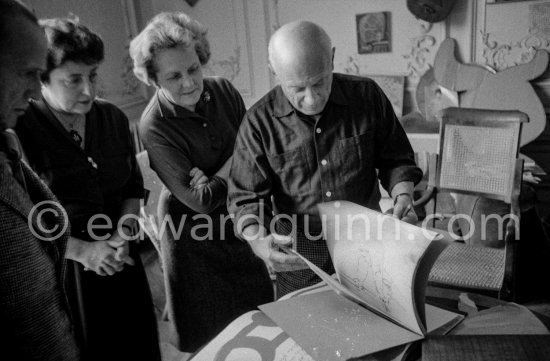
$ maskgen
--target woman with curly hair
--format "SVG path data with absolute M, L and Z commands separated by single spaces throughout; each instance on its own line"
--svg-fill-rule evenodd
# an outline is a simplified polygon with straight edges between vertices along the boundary
M 192 352 L 211 339 L 236 317 L 260 304 L 271 301 L 273 296 L 270 280 L 265 264 L 253 254 L 248 244 L 235 237 L 232 224 L 226 208 L 227 182 L 231 158 L 238 128 L 246 109 L 241 96 L 228 80 L 218 77 L 203 77 L 202 68 L 209 60 L 210 50 L 204 27 L 183 13 L 161 13 L 152 19 L 143 31 L 131 42 L 130 53 L 134 63 L 134 72 L 141 81 L 156 88 L 156 93 L 143 113 L 140 124 L 140 135 L 149 156 L 151 166 L 165 185 L 159 204 L 159 220 L 173 222 L 173 228 L 166 226 L 161 239 L 161 249 L 167 293 L 168 314 L 174 331 L 174 343 L 181 351 Z
M 135 242 L 129 242 L 143 194 L 143 182 L 136 160 L 127 118 L 121 110 L 106 101 L 96 98 L 97 74 L 98 68 L 104 57 L 104 46 L 100 37 L 75 20 L 57 18 L 40 21 L 48 41 L 47 69 L 41 76 L 42 87 L 41 98 L 31 102 L 25 114 L 21 116 L 16 129 L 30 164 L 52 190 L 67 211 L 71 226 L 71 232 L 65 257 L 69 259 L 69 294 L 76 334 L 81 343 L 82 355 L 85 360 L 160 360 L 160 355 L 154 310 L 146 277 Z

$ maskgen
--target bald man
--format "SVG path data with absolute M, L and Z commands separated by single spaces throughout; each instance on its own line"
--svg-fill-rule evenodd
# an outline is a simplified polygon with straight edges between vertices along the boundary
M 53 194 L 30 168 L 20 161 L 20 148 L 16 135 L 8 129 L 15 127 L 17 119 L 27 106 L 29 98 L 39 96 L 41 72 L 46 68 L 46 39 L 33 14 L 18 2 L 10 0 L 0 0 L 0 339 L 2 360 L 42 360 L 71 361 L 80 359 L 68 313 L 67 298 L 63 288 L 65 264 L 64 256 L 68 237 L 60 232 L 56 237 L 44 230 L 67 229 L 67 220 L 61 216 L 61 209 L 56 208 L 58 216 L 43 222 L 32 216 L 35 205 L 43 201 L 56 202 Z
M 317 203 L 339 200 L 348 200 L 379 211 L 379 181 L 394 199 L 394 216 L 412 223 L 418 220 L 411 206 L 413 189 L 422 176 L 414 161 L 414 153 L 390 103 L 381 90 L 372 80 L 355 76 L 333 73 L 334 49 L 326 32 L 315 23 L 299 21 L 284 25 L 271 36 L 268 49 L 270 67 L 279 84 L 253 106 L 246 114 L 238 133 L 229 180 L 228 207 L 234 218 L 237 233 L 250 244 L 255 253 L 277 272 L 277 296 L 317 283 L 321 280 L 297 258 L 280 251 L 279 245 L 289 245 L 293 242 L 296 250 L 328 273 L 334 272 L 326 243 L 321 237 L 321 221 L 316 208 Z

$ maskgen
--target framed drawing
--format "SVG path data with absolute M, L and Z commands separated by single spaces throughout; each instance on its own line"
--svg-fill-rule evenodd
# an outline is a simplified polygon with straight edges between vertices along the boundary
M 356 15 L 358 50 L 358 54 L 380 53 L 391 52 L 391 12 L 376 12 L 374 13 L 366 13 Z

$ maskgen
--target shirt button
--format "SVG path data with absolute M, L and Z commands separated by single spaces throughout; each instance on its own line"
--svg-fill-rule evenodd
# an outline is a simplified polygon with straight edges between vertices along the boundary
M 321 133 L 321 128 L 316 128 L 316 133 L 319 133 L 317 134 Z
M 329 191 L 327 191 L 326 194 L 327 197 L 331 197 L 332 193 Z
M 207 127 L 207 123 L 203 123 L 203 127 L 207 128 L 205 127 Z
M 322 159 L 324 160 L 321 160 L 321 164 L 324 166 L 328 164 L 326 163 L 328 163 L 326 159 Z

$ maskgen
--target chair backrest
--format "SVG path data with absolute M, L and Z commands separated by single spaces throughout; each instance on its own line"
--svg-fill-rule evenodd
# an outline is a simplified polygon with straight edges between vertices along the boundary
M 147 213 L 153 215 L 157 215 L 157 209 L 158 201 L 163 184 L 156 173 L 151 169 L 148 156 L 147 151 L 142 151 L 136 155 L 137 160 L 140 167 L 144 182 L 144 187 L 146 191 L 147 195 L 145 201 L 145 208 Z
M 131 122 L 129 128 L 130 126 L 130 131 L 132 138 L 133 145 L 135 150 L 136 154 L 138 154 L 144 151 L 144 147 L 139 135 L 139 122 Z
M 511 204 L 513 191 L 515 172 L 522 124 L 529 120 L 524 113 L 517 111 L 503 111 L 452 107 L 442 110 L 438 115 L 441 124 L 440 129 L 440 142 L 436 181 L 436 187 L 441 190 L 462 193 L 476 193 L 485 197 L 504 201 Z
M 510 299 L 514 297 L 515 281 L 515 266 L 516 242 L 519 238 L 519 225 L 520 217 L 519 198 L 521 187 L 523 163 L 518 157 L 522 124 L 528 121 L 528 116 L 518 111 L 503 111 L 462 108 L 448 108 L 438 113 L 440 124 L 440 148 L 433 183 L 436 193 L 443 191 L 456 193 L 456 214 L 470 216 L 469 220 L 458 219 L 460 228 L 467 243 L 471 245 L 485 246 L 483 249 L 458 243 L 450 246 L 435 264 L 430 277 L 431 284 L 444 284 L 454 287 L 498 292 L 499 297 Z M 494 216 L 503 216 L 504 223 L 491 224 L 487 221 Z M 460 223 L 471 223 L 475 227 L 473 230 Z M 497 242 L 504 245 L 492 249 Z M 483 200 L 487 198 L 506 203 Z
M 146 233 L 147 233 L 153 244 L 159 253 L 159 255 L 161 250 L 160 247 L 159 236 L 157 230 L 158 226 L 157 213 L 157 209 L 160 195 L 163 188 L 163 184 L 157 175 L 156 172 L 151 169 L 148 156 L 147 151 L 143 151 L 135 155 L 140 168 L 144 182 L 144 187 L 146 191 L 145 203 L 141 210 L 141 225 Z

